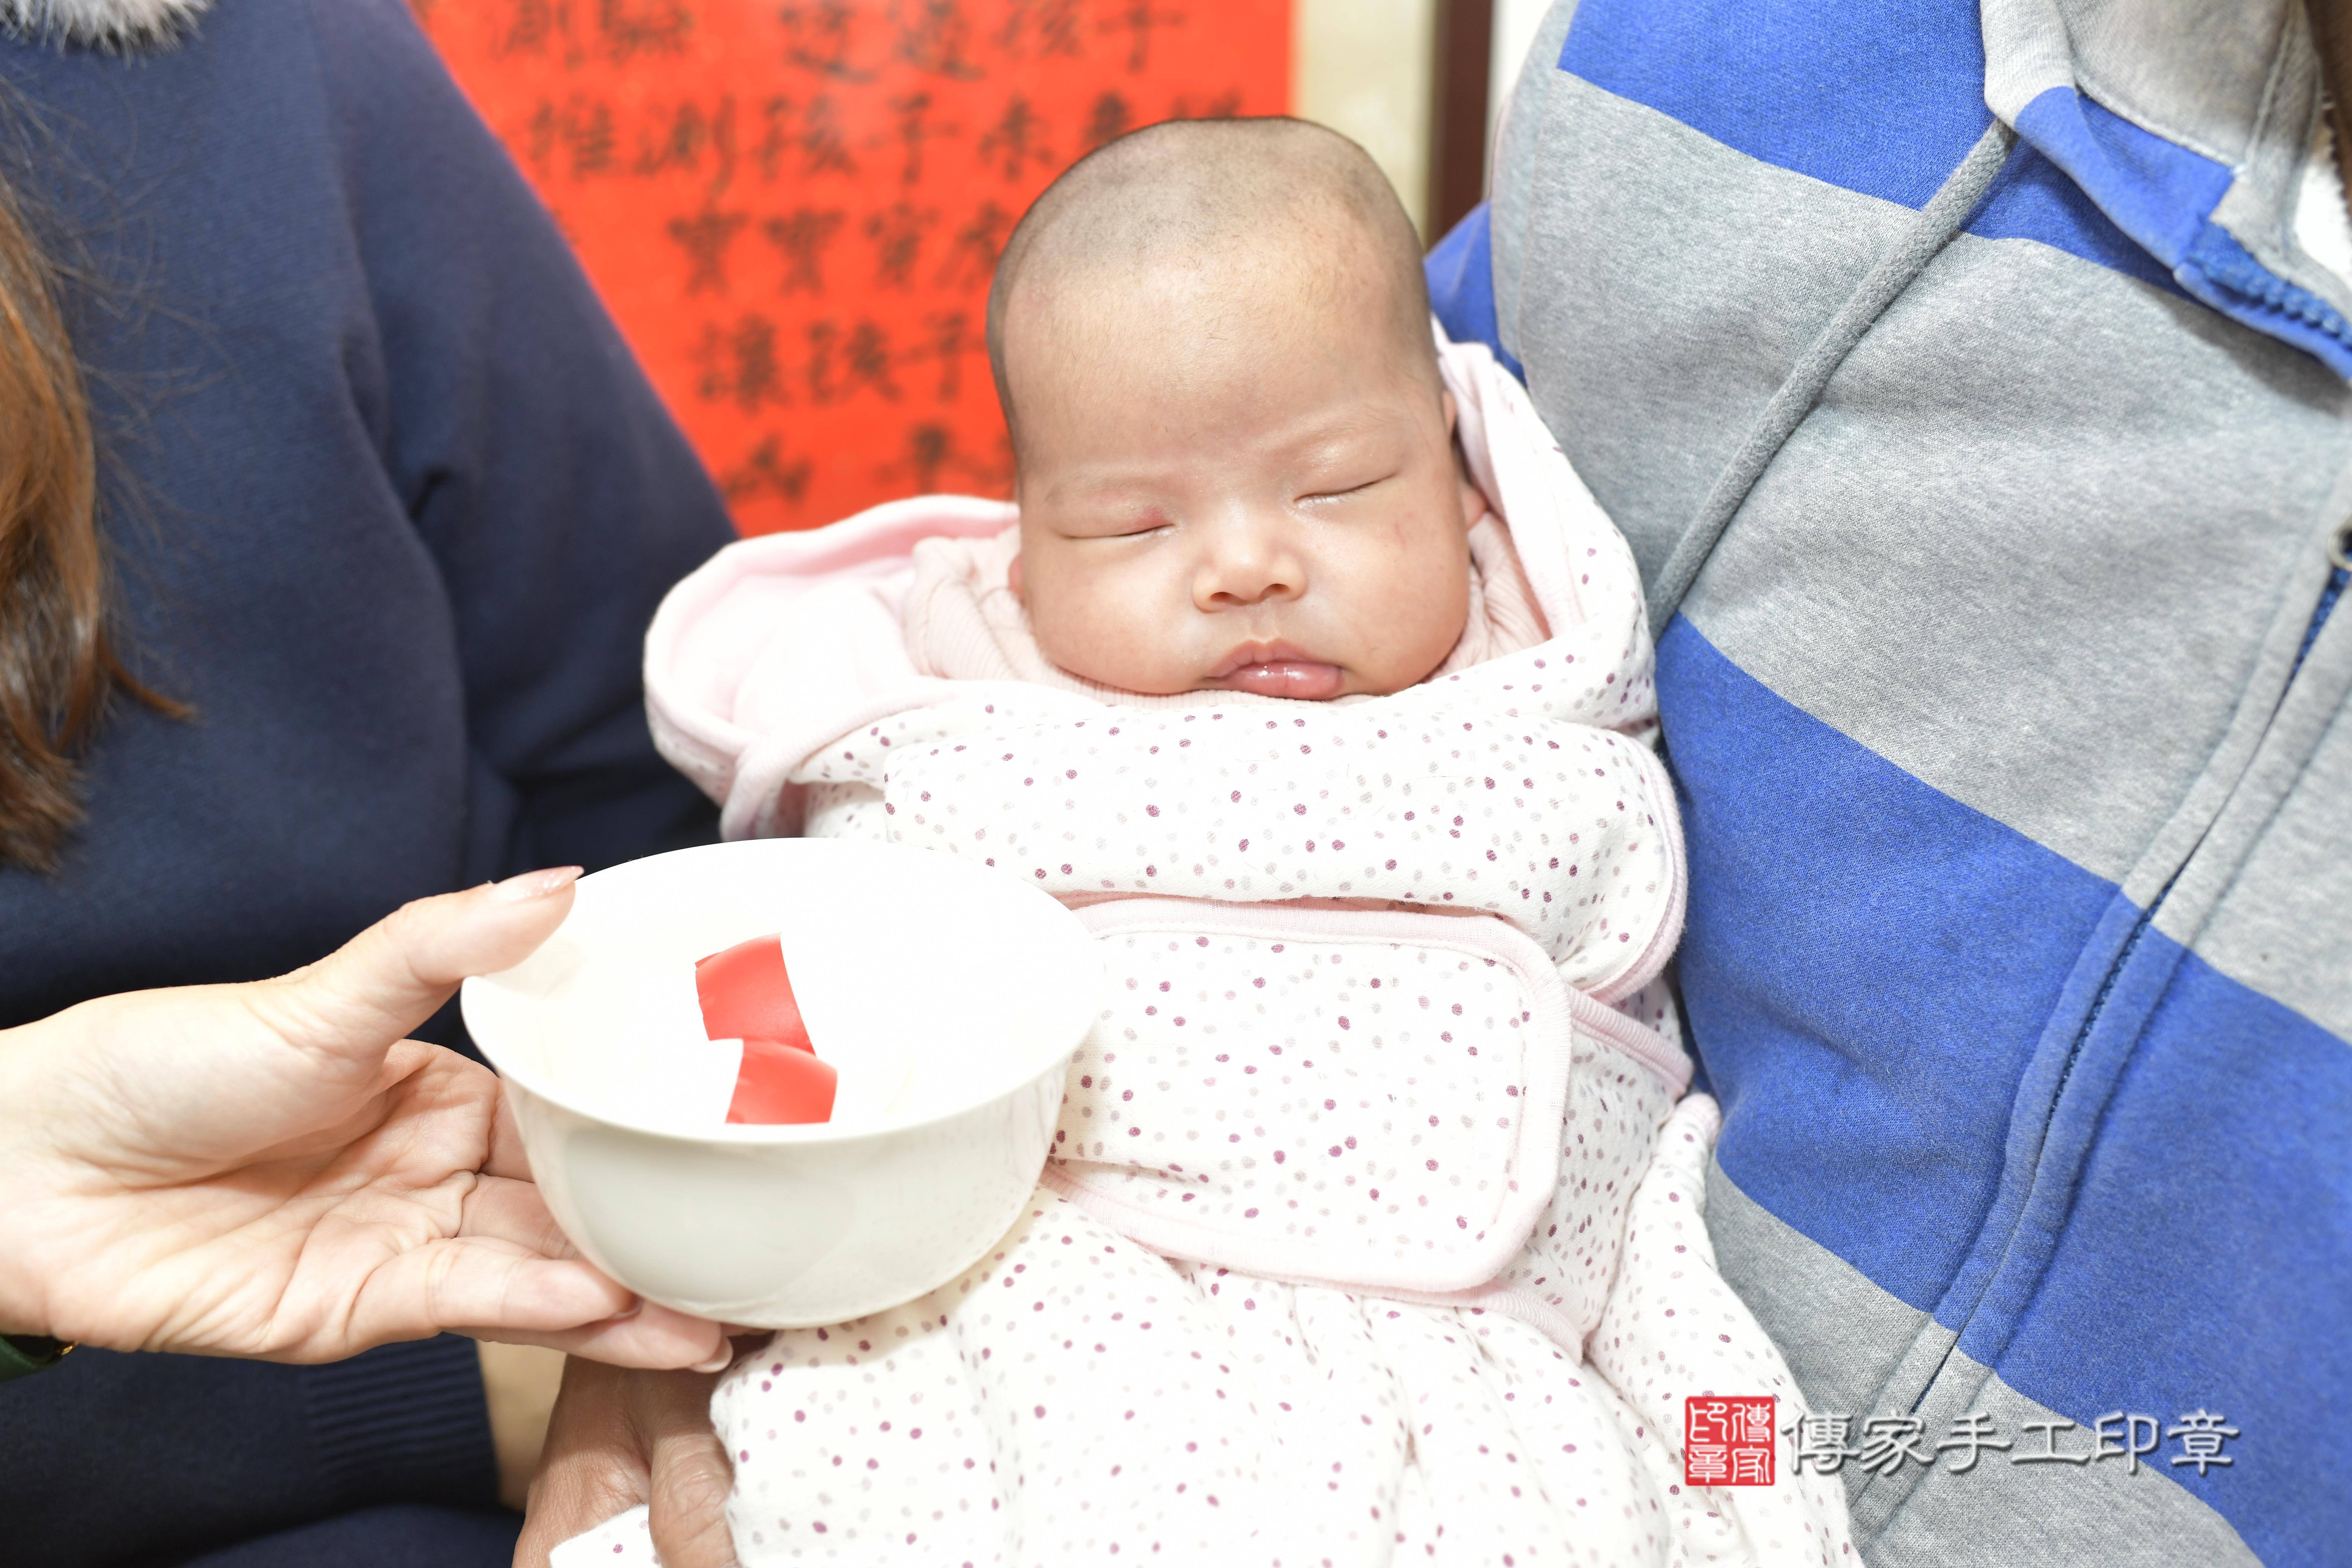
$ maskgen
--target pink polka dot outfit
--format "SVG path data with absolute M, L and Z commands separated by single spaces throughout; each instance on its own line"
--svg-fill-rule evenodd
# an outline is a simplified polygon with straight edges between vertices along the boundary
M 1693 1393 L 1777 1394 L 1789 1421 L 1801 1405 L 1780 1354 L 1717 1274 L 1699 1207 L 1717 1112 L 1696 1095 L 1659 976 L 1682 920 L 1682 857 L 1669 784 L 1649 745 L 1651 649 L 1633 560 L 1510 378 L 1481 349 L 1445 347 L 1471 472 L 1507 526 L 1541 635 L 1507 636 L 1406 692 L 1318 705 L 1222 692 L 1142 701 L 1028 671 L 1016 635 L 978 613 L 948 640 L 996 652 L 945 659 L 919 542 L 944 535 L 983 562 L 1010 509 L 947 497 L 894 504 L 824 531 L 738 544 L 675 591 L 648 638 L 647 687 L 663 749 L 720 802 L 731 835 L 802 831 L 885 838 L 981 860 L 1062 897 L 1095 931 L 1110 978 L 1102 1015 L 1073 1064 L 1052 1156 L 1033 1205 L 981 1264 L 925 1299 L 845 1325 L 782 1332 L 719 1385 L 712 1415 L 737 1465 L 728 1515 L 743 1563 L 1039 1564 L 1134 1560 L 1247 1564 L 1835 1563 L 1853 1560 L 1836 1479 L 1785 1475 L 1774 1488 L 1684 1487 L 1681 1399 Z M 646 1536 L 621 1521 L 566 1547 L 580 1561 L 646 1561 Z M 1512 594 L 1494 554 L 1481 554 L 1494 625 L 1509 621 Z

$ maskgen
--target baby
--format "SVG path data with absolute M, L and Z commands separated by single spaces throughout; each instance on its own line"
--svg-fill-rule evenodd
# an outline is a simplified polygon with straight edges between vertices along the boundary
M 1455 405 L 1440 375 L 1413 231 L 1382 175 L 1351 142 L 1299 121 L 1179 122 L 1122 139 L 1072 169 L 1035 204 L 1009 241 L 991 292 L 987 341 L 1015 453 L 1021 549 L 1011 575 L 1041 652 L 1058 668 L 1105 687 L 1144 695 L 1220 689 L 1305 700 L 1394 692 L 1429 677 L 1459 643 L 1469 613 L 1469 530 L 1486 510 L 1453 448 Z
M 648 703 L 664 752 L 723 804 L 726 832 L 864 835 L 975 858 L 1062 898 L 1097 937 L 1108 994 L 1070 1073 L 1052 1159 L 1029 1208 L 976 1268 L 908 1306 L 828 1329 L 784 1331 L 721 1383 L 713 1419 L 737 1467 L 728 1514 L 740 1561 L 952 1563 L 1835 1563 L 1850 1552 L 1842 1491 L 1818 1475 L 1735 1489 L 1696 1406 L 1685 1451 L 1686 1394 L 1776 1395 L 1781 1426 L 1801 1413 L 1779 1352 L 1716 1274 L 1699 1209 L 1716 1111 L 1689 1079 L 1657 981 L 1681 921 L 1682 867 L 1670 785 L 1649 747 L 1651 647 L 1631 553 L 1493 357 L 1432 334 L 1413 230 L 1370 159 L 1330 132 L 1276 120 L 1164 124 L 1107 144 L 1049 188 L 1011 238 L 990 298 L 989 346 L 1017 458 L 1017 506 L 947 496 L 893 503 L 824 530 L 734 545 L 672 594 L 647 640 Z

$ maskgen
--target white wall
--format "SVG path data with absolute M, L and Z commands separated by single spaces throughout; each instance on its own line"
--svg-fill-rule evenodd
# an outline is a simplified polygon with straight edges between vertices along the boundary
M 1362 145 L 1389 176 L 1417 227 L 1425 228 L 1435 0 L 1297 0 L 1294 15 L 1294 105 L 1297 115 L 1339 131 Z
M 1426 237 L 1426 206 L 1436 0 L 1295 0 L 1294 104 L 1297 114 L 1348 134 L 1367 149 L 1395 185 L 1407 211 Z M 1487 143 L 1496 119 L 1551 0 L 1494 0 Z

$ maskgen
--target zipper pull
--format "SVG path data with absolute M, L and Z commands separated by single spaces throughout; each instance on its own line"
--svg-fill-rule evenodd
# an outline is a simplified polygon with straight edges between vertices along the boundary
M 2296 654 L 2288 679 L 2291 685 L 2333 610 L 2352 583 L 2352 520 L 2347 520 L 2337 531 L 2327 552 L 2332 569 L 2319 596 Z

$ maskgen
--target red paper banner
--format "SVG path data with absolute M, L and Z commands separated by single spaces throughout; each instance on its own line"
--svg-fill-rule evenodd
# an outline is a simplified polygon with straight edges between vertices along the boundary
M 1289 100 L 1289 0 L 414 0 L 429 35 L 573 243 L 607 306 L 723 489 L 745 533 L 820 525 L 886 499 L 936 490 L 1007 494 L 1011 462 L 982 340 L 987 281 L 1003 239 L 1028 203 L 1066 164 L 1122 130 L 1171 118 L 1284 112 Z

